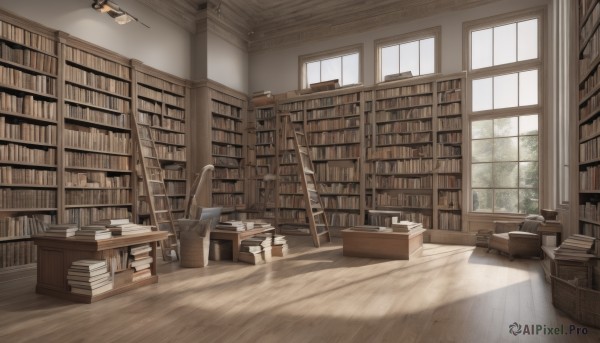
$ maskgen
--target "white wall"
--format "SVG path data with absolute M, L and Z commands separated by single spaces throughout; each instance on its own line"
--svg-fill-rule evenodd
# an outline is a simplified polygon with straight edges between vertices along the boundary
M 462 28 L 463 22 L 514 11 L 549 4 L 550 0 L 502 0 L 486 5 L 470 9 L 445 13 L 425 18 L 407 21 L 361 33 L 326 39 L 283 49 L 273 49 L 250 54 L 250 80 L 249 88 L 250 92 L 261 90 L 270 90 L 275 93 L 298 89 L 298 56 L 355 44 L 364 44 L 364 73 L 363 84 L 368 85 L 374 84 L 375 76 L 375 61 L 374 40 L 437 26 L 442 26 L 442 53 L 441 70 L 442 74 L 451 74 L 462 70 Z
M 50 1 L 30 0 L 0 0 L 0 8 L 4 9 L 53 29 L 59 30 L 130 58 L 135 58 L 150 66 L 173 75 L 187 79 L 191 79 L 192 38 L 191 34 L 146 6 L 134 0 L 116 0 L 121 7 L 148 25 L 150 30 L 138 23 L 132 22 L 126 25 L 118 25 L 107 15 L 98 13 L 91 8 L 92 0 L 54 0 Z
M 248 93 L 248 53 L 242 49 L 229 42 L 210 30 L 208 30 L 207 39 L 207 73 L 209 79 L 216 81 L 233 89 L 244 93 Z

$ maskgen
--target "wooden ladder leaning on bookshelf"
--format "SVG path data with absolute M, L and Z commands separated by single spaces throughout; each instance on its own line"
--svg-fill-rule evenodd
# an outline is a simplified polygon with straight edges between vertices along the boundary
M 169 198 L 167 194 L 161 167 L 149 125 L 138 122 L 136 115 L 135 118 L 135 135 L 140 154 L 140 158 L 143 174 L 145 193 L 150 212 L 152 223 L 160 231 L 164 231 L 168 232 L 167 239 L 160 242 L 162 256 L 164 261 L 174 261 L 179 259 L 175 229 L 175 225 L 171 210 Z M 173 250 L 175 258 L 173 258 Z
M 286 126 L 286 130 L 293 132 L 293 140 L 295 152 L 298 160 L 298 166 L 301 177 L 301 181 L 309 224 L 309 228 L 315 247 L 320 247 L 321 237 L 325 237 L 326 242 L 331 242 L 330 232 L 327 218 L 325 214 L 325 209 L 316 185 L 315 169 L 310 154 L 310 148 L 304 132 L 295 130 L 292 123 L 290 114 L 282 114 Z

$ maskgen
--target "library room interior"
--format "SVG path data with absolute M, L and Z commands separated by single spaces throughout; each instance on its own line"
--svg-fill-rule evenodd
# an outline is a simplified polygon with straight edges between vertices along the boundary
M 600 342 L 600 0 L 276 0 L 0 0 L 0 342 L 473 342 Z

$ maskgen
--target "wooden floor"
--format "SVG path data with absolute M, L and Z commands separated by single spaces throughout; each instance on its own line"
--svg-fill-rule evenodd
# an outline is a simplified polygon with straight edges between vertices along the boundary
M 160 264 L 159 269 L 159 283 L 92 304 L 77 304 L 36 294 L 34 273 L 22 274 L 15 280 L 0 282 L 0 342 L 169 342 L 397 342 L 600 342 L 600 330 L 590 328 L 586 335 L 573 336 L 525 335 L 512 336 L 509 332 L 509 325 L 515 322 L 522 325 L 544 325 L 548 327 L 579 325 L 552 308 L 550 286 L 544 280 L 542 270 L 538 260 L 516 260 L 511 262 L 505 257 L 475 247 L 426 244 L 421 254 L 408 261 L 396 261 L 342 257 L 340 240 L 319 249 L 313 248 L 309 240 L 297 238 L 290 241 L 291 254 L 285 258 L 277 258 L 270 264 L 257 266 L 228 262 L 213 262 L 203 269 L 181 269 L 175 264 Z

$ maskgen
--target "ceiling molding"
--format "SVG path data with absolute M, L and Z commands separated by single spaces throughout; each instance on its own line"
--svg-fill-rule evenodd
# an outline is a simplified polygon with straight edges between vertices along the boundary
M 182 27 L 192 34 L 196 33 L 196 15 L 199 10 L 199 1 L 195 0 L 171 0 L 167 1 L 161 0 L 136 0 L 139 2 L 149 7 L 157 13 L 170 20 L 174 23 Z

